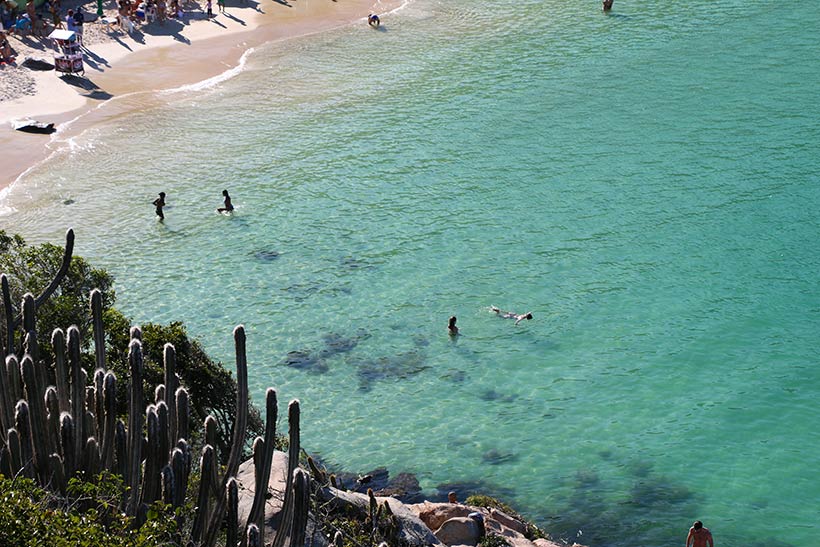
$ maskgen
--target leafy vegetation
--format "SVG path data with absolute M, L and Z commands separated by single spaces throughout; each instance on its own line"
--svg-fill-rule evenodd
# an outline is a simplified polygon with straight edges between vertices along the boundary
M 54 293 L 37 311 L 38 341 L 41 357 L 50 367 L 53 363 L 50 341 L 51 334 L 55 328 L 66 329 L 73 324 L 78 327 L 84 344 L 82 360 L 89 376 L 93 377 L 94 359 L 91 347 L 93 341 L 90 308 L 90 293 L 95 288 L 102 292 L 103 324 L 106 335 L 106 352 L 109 368 L 118 375 L 118 414 L 125 415 L 129 379 L 128 349 L 131 320 L 115 308 L 114 278 L 106 270 L 94 268 L 83 257 L 73 256 L 68 272 Z M 188 389 L 192 406 L 192 420 L 201 424 L 210 413 L 217 419 L 220 433 L 217 442 L 218 453 L 227 456 L 235 410 L 237 387 L 232 374 L 221 363 L 210 358 L 197 340 L 190 338 L 184 325 L 178 321 L 166 326 L 150 323 L 142 326 L 145 363 L 145 393 L 152 393 L 157 385 L 163 383 L 163 349 L 166 342 L 176 346 L 177 372 L 183 385 Z M 7 275 L 12 302 L 20 303 L 25 292 L 40 295 L 60 269 L 64 252 L 62 248 L 48 243 L 30 247 L 20 235 L 11 236 L 0 229 L 0 273 Z M 256 436 L 263 434 L 263 426 L 259 410 L 251 406 L 245 443 L 249 445 Z M 0 320 L 0 340 L 7 340 L 6 323 Z M 23 341 L 17 340 L 14 344 L 19 347 Z
M 484 536 L 478 543 L 478 547 L 511 547 L 510 542 L 502 536 L 494 533 L 491 533 Z
M 112 476 L 101 478 L 93 483 L 73 480 L 67 498 L 61 498 L 35 485 L 34 481 L 24 478 L 8 479 L 0 475 L 0 545 L 27 547 L 37 547 L 45 545 L 56 547 L 157 547 L 175 544 L 176 525 L 173 512 L 161 503 L 154 504 L 148 512 L 148 521 L 138 529 L 134 529 L 132 520 L 115 509 L 123 493 L 123 484 Z

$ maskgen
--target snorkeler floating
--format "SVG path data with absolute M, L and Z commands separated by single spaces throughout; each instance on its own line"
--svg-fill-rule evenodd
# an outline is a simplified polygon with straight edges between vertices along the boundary
M 522 320 L 530 320 L 534 317 L 530 311 L 524 314 L 517 314 L 513 312 L 503 311 L 498 308 L 494 306 L 491 306 L 490 310 L 494 312 L 498 315 L 503 318 L 511 318 L 516 320 L 514 325 L 518 325 Z

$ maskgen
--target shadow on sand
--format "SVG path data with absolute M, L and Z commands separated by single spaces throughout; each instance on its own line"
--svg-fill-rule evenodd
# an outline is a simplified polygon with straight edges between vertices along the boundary
M 105 100 L 110 99 L 112 95 L 99 88 L 94 82 L 87 78 L 73 75 L 65 75 L 61 77 L 62 81 L 68 84 L 86 91 L 86 93 L 81 93 L 82 96 L 97 100 Z

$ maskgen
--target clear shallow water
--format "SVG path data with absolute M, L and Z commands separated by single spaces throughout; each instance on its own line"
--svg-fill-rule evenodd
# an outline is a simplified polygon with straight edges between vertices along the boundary
M 479 481 L 557 535 L 595 546 L 667 545 L 683 540 L 690 522 L 700 517 L 723 545 L 810 545 L 817 541 L 819 438 L 815 424 L 820 383 L 817 367 L 819 151 L 817 99 L 820 18 L 812 6 L 697 2 L 686 5 L 616 2 L 614 14 L 603 16 L 597 3 L 418 1 L 385 19 L 384 32 L 357 27 L 256 49 L 239 75 L 204 90 L 128 99 L 137 108 L 72 140 L 70 148 L 28 175 L 5 198 L 18 210 L 0 217 L 0 226 L 35 241 L 60 242 L 67 226 L 75 227 L 78 253 L 116 274 L 119 305 L 138 321 L 184 320 L 216 358 L 232 363 L 231 328 L 242 322 L 248 331 L 253 393 L 258 402 L 269 385 L 303 402 L 303 443 L 326 459 L 360 471 L 380 465 L 416 473 L 429 493 L 442 483 Z M 535 319 L 515 327 L 487 311 L 489 305 L 534 312 Z M 150 203 L 160 189 L 169 193 L 165 224 L 156 223 Z M 230 188 L 237 210 L 231 218 L 215 214 L 222 188 Z M 294 350 L 314 357 L 312 367 L 295 368 L 282 362 Z M 444 333 L 448 315 L 457 314 L 463 335 L 453 344 Z

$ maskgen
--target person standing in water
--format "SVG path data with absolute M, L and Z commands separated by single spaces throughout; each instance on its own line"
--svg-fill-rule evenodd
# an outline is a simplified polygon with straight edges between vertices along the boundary
M 449 335 L 453 337 L 458 336 L 459 332 L 459 328 L 456 325 L 456 320 L 457 320 L 456 316 L 450 316 L 448 324 L 448 331 Z
M 160 192 L 158 198 L 153 201 L 153 204 L 156 208 L 156 215 L 161 219 L 159 220 L 164 220 L 163 208 L 165 205 L 165 198 L 166 194 L 164 192 Z
M 693 526 L 690 529 L 686 541 L 686 547 L 708 547 L 715 547 L 711 533 L 708 528 L 703 527 L 702 522 L 698 520 L 694 522 Z
M 218 208 L 217 211 L 221 213 L 224 212 L 231 213 L 234 209 L 228 192 L 226 188 L 222 193 L 224 197 L 224 207 Z

